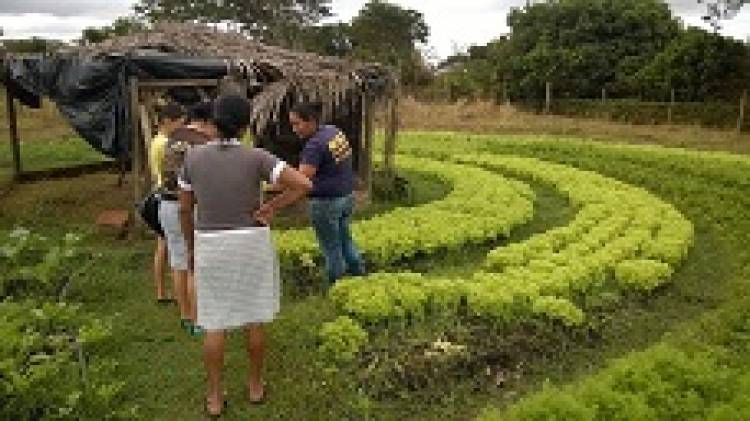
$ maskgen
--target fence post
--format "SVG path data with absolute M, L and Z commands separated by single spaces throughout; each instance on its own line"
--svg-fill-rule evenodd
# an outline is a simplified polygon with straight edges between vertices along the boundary
M 668 114 L 668 124 L 672 124 L 673 110 L 674 105 L 675 101 L 675 92 L 674 88 L 671 88 L 670 105 L 669 103 Z
M 131 160 L 131 173 L 134 203 L 138 203 L 143 197 L 143 176 L 144 146 L 139 132 L 140 128 L 139 87 L 139 79 L 135 76 L 131 76 L 129 80 L 130 110 L 131 127 L 131 146 L 130 150 Z M 143 225 L 137 213 L 133 217 L 133 223 L 131 226 L 131 233 L 135 233 L 135 228 Z
M 374 102 L 367 91 L 361 94 L 362 108 L 362 141 L 361 145 L 363 149 L 362 174 L 362 179 L 367 197 L 371 199 L 372 189 L 372 160 L 373 142 L 374 120 Z
M 546 82 L 546 93 L 545 110 L 545 114 L 549 114 L 550 113 L 551 99 L 551 82 Z
M 504 81 L 503 90 L 504 102 L 506 106 L 510 106 L 510 102 L 508 82 L 507 80 Z
M 9 128 L 10 142 L 13 165 L 13 181 L 20 181 L 22 177 L 21 155 L 20 148 L 20 141 L 18 132 L 17 117 L 14 95 L 6 85 L 6 108 Z
M 398 114 L 399 86 L 399 82 L 395 79 L 386 100 L 385 131 L 384 158 L 383 160 L 386 174 L 390 182 L 395 176 L 395 170 L 396 142 L 398 130 Z
M 609 113 L 606 107 L 607 101 L 607 96 L 606 87 L 603 87 L 601 91 L 601 97 L 602 115 L 604 118 L 609 119 Z
M 737 126 L 737 132 L 738 134 L 742 132 L 742 129 L 744 121 L 744 116 L 745 108 L 747 101 L 747 89 L 744 89 L 740 100 L 739 117 L 738 115 Z

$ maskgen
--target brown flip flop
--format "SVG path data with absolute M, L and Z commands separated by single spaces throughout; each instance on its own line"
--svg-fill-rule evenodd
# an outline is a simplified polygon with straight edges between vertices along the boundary
M 221 417 L 228 406 L 228 399 L 224 398 L 221 411 L 217 413 L 212 413 L 209 409 L 209 400 L 207 397 L 206 400 L 204 408 L 205 413 L 209 418 L 213 419 L 217 419 Z
M 250 399 L 249 396 L 249 389 L 248 392 L 248 401 L 253 405 L 260 405 L 266 402 L 266 400 L 268 392 L 268 387 L 264 382 L 263 384 L 263 391 L 260 398 L 258 399 Z

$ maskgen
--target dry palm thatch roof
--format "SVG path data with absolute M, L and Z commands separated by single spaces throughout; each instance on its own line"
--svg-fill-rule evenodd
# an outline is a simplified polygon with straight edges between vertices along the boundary
M 66 53 L 89 56 L 116 54 L 143 54 L 145 50 L 187 56 L 225 59 L 229 68 L 240 68 L 262 82 L 262 90 L 253 97 L 253 120 L 257 126 L 262 127 L 268 122 L 276 120 L 284 99 L 291 93 L 298 99 L 304 98 L 323 102 L 326 114 L 336 107 L 345 99 L 347 93 L 366 92 L 376 96 L 383 94 L 386 87 L 395 83 L 392 74 L 385 66 L 358 62 L 332 57 L 324 57 L 316 54 L 292 51 L 277 47 L 265 45 L 249 38 L 241 33 L 221 31 L 209 26 L 189 23 L 164 23 L 155 25 L 150 31 L 112 38 L 98 44 L 76 47 Z

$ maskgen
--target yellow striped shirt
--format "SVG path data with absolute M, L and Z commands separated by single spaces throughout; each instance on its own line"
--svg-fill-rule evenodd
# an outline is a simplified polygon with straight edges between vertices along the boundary
M 149 165 L 151 173 L 151 177 L 155 188 L 160 188 L 163 184 L 162 176 L 165 156 L 166 146 L 168 139 L 163 133 L 158 133 L 152 140 L 149 150 Z

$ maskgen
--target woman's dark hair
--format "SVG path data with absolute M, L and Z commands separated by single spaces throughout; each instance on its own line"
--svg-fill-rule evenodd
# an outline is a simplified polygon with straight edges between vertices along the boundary
M 321 118 L 323 105 L 319 102 L 302 102 L 295 105 L 290 111 L 296 114 L 303 120 L 307 122 L 315 121 L 319 123 Z
M 181 118 L 185 116 L 185 111 L 183 107 L 179 104 L 175 102 L 170 102 L 163 107 L 159 112 L 158 117 L 160 122 L 168 119 L 171 120 L 175 120 Z
M 208 101 L 201 101 L 191 106 L 188 110 L 188 121 L 210 121 L 212 117 L 213 107 L 212 102 Z
M 233 138 L 238 137 L 242 130 L 250 124 L 250 120 L 251 108 L 249 102 L 243 97 L 236 95 L 225 95 L 217 98 L 213 104 L 213 121 L 222 138 Z

